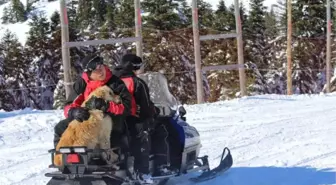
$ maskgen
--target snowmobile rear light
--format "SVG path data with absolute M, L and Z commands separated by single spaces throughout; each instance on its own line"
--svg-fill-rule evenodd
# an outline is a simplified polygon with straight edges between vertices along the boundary
M 71 154 L 67 155 L 67 163 L 79 163 L 80 161 L 78 154 Z

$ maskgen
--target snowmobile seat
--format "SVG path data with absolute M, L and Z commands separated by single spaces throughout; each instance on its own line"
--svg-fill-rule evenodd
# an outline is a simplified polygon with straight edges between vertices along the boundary
M 168 104 L 155 104 L 155 108 L 156 107 L 160 110 L 159 115 L 159 117 L 172 117 L 175 113 L 176 112 L 167 105 Z

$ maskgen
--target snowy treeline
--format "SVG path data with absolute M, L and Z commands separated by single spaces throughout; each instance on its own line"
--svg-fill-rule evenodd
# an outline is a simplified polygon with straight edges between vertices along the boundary
M 33 7 L 37 0 L 29 1 L 24 5 L 18 0 L 11 0 L 10 6 L 4 9 L 1 19 L 3 24 L 8 24 L 25 21 L 30 21 L 30 30 L 27 36 L 27 41 L 23 46 L 18 40 L 14 34 L 8 31 L 0 41 L 0 109 L 11 110 L 29 107 L 40 109 L 62 108 L 64 100 L 63 72 L 61 58 L 61 43 L 60 16 L 57 11 L 50 17 L 46 17 L 44 13 Z M 194 67 L 194 57 L 191 15 L 191 7 L 183 0 L 143 0 L 141 5 L 144 12 L 142 17 L 143 23 L 144 60 L 147 64 L 146 71 L 162 71 L 167 77 L 170 88 L 182 103 L 196 103 L 196 89 Z M 249 94 L 260 94 L 267 93 L 286 94 L 286 32 L 287 28 L 285 4 L 280 1 L 270 10 L 263 6 L 263 0 L 251 0 L 249 13 L 241 2 L 240 11 L 243 29 L 244 49 L 244 58 L 246 65 L 247 82 Z M 325 6 L 325 0 L 316 0 L 313 4 L 308 0 L 295 0 L 293 4 L 293 86 L 295 93 L 318 93 L 322 91 L 325 83 L 326 23 Z M 73 0 L 68 2 L 70 41 L 80 41 L 90 39 L 100 39 L 130 37 L 134 35 L 134 0 L 101 0 L 83 1 Z M 223 0 L 220 0 L 218 6 L 213 10 L 210 5 L 202 0 L 198 0 L 200 27 L 200 35 L 224 33 L 232 32 L 236 30 L 233 5 L 226 5 Z M 203 74 L 203 82 L 206 99 L 211 102 L 236 97 L 239 90 L 239 81 L 238 70 L 228 70 L 226 71 L 210 71 Z M 237 43 L 235 39 L 201 41 L 202 65 L 221 65 L 237 63 Z M 121 57 L 125 52 L 135 52 L 135 44 L 126 44 L 103 45 L 96 47 L 80 47 L 71 49 L 72 77 L 76 78 L 82 71 L 78 63 L 87 53 L 98 52 L 103 56 L 107 64 L 112 67 Z M 333 65 L 335 56 L 333 53 Z M 334 44 L 332 49 L 336 49 Z

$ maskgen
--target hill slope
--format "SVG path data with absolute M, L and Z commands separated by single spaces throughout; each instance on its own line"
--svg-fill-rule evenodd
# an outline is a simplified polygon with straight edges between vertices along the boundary
M 26 42 L 27 34 L 29 30 L 30 26 L 28 24 L 30 20 L 29 18 L 28 20 L 22 23 L 10 24 L 2 24 L 0 20 L 0 38 L 2 37 L 5 32 L 6 29 L 10 30 L 11 32 L 15 33 L 21 43 L 23 44 Z M 52 14 L 56 11 L 59 11 L 60 5 L 59 6 L 59 1 L 48 2 L 44 0 L 39 0 L 39 1 L 33 4 L 36 9 L 33 11 L 41 11 L 45 12 L 47 17 L 50 18 Z M 3 9 L 9 5 L 9 2 L 0 6 L 0 18 L 2 17 L 3 13 Z M 26 5 L 26 0 L 21 0 L 25 7 Z

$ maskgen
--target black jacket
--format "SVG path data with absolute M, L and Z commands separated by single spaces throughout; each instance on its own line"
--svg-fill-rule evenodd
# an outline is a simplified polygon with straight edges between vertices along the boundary
M 115 130 L 118 132 L 123 132 L 124 128 L 124 122 L 126 118 L 130 113 L 131 101 L 131 96 L 127 88 L 122 80 L 114 75 L 113 74 L 111 78 L 110 79 L 106 84 L 107 85 L 113 90 L 115 94 L 119 95 L 124 106 L 124 111 L 122 115 L 116 116 L 112 116 L 113 121 L 114 123 L 113 130 Z M 59 141 L 61 136 L 68 126 L 68 124 L 72 121 L 69 117 L 65 119 L 60 121 L 54 128 L 54 144 L 55 148 L 56 146 Z M 77 95 L 83 94 L 85 90 L 86 86 L 86 81 L 82 78 L 78 78 L 75 82 L 73 86 L 74 90 Z
M 115 67 L 112 73 L 120 78 L 132 77 L 134 84 L 134 98 L 138 107 L 139 111 L 139 121 L 141 122 L 154 118 L 155 114 L 156 114 L 155 111 L 154 104 L 150 99 L 149 89 L 148 86 L 145 81 L 135 75 L 132 70 L 132 66 L 129 62 L 128 64 Z
M 121 79 L 114 75 L 112 75 L 112 76 L 108 82 L 105 84 L 110 87 L 115 94 L 120 96 L 122 104 L 123 104 L 125 108 L 124 111 L 123 115 L 127 117 L 130 113 L 131 101 L 131 96 L 127 88 L 124 83 Z M 73 88 L 77 95 L 84 93 L 84 92 L 86 88 L 86 83 L 84 79 L 83 78 L 79 78 L 79 79 L 75 81 Z

